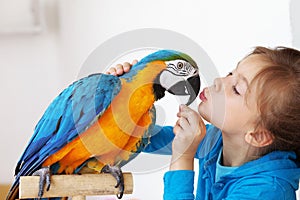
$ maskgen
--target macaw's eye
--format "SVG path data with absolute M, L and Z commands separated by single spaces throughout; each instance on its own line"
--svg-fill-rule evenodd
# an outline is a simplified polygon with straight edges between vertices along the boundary
M 182 62 L 178 62 L 177 67 L 178 69 L 182 69 L 183 67 L 183 63 Z

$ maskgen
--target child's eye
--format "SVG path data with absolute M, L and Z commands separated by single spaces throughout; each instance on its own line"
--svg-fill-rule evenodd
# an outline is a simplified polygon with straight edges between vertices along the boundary
M 240 95 L 239 91 L 236 89 L 236 86 L 232 86 L 232 88 L 235 94 Z

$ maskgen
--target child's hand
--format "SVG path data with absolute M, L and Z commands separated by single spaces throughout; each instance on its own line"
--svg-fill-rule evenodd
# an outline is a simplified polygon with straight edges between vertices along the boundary
M 132 63 L 127 62 L 123 63 L 123 66 L 122 64 L 118 64 L 114 67 L 112 67 L 105 73 L 107 74 L 116 75 L 114 76 L 119 76 L 130 71 L 131 67 L 139 61 L 137 60 L 133 60 Z
M 173 130 L 175 137 L 172 144 L 172 162 L 170 168 L 171 170 L 180 169 L 188 169 L 193 170 L 193 162 L 195 154 L 200 143 L 204 137 L 206 132 L 206 128 L 204 123 L 202 119 L 198 113 L 185 105 L 180 105 L 180 109 L 178 115 L 177 113 L 178 119 Z

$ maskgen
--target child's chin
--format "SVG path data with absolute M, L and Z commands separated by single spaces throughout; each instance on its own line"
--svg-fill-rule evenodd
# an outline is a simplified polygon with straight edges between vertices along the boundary
M 210 123 L 210 119 L 209 115 L 202 110 L 199 104 L 198 111 L 198 112 L 204 120 Z

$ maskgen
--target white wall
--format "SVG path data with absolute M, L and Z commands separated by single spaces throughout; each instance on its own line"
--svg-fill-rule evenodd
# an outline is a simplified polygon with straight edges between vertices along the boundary
M 13 181 L 13 172 L 15 164 L 18 159 L 31 135 L 35 125 L 47 106 L 48 102 L 51 101 L 60 89 L 60 79 L 63 79 L 60 75 L 60 62 L 58 59 L 58 43 L 55 31 L 53 30 L 55 22 L 54 2 L 47 1 L 42 4 L 46 7 L 45 12 L 48 26 L 48 30 L 40 34 L 35 35 L 29 34 L 18 34 L 0 35 L 0 67 L 1 101 L 0 108 L 1 132 L 2 138 L 0 148 L 2 162 L 0 179 L 1 183 L 7 183 Z
M 299 11 L 300 7 L 300 1 L 295 0 L 291 0 L 290 3 L 290 13 L 291 23 L 292 39 L 292 43 L 294 47 L 299 48 L 300 48 L 300 13 Z
M 71 0 L 52 1 L 48 0 L 42 0 L 42 7 L 45 12 L 46 30 L 39 35 L 16 35 L 0 36 L 0 59 L 1 107 L 2 141 L 0 147 L 0 152 L 2 160 L 0 175 L 0 182 L 7 183 L 12 181 L 14 166 L 27 143 L 35 125 L 45 109 L 60 90 L 76 79 L 78 75 L 82 64 L 92 51 L 102 43 L 108 39 L 123 32 L 141 28 L 160 28 L 172 30 L 185 35 L 200 45 L 212 59 L 222 76 L 232 69 L 239 60 L 256 45 L 260 45 L 272 47 L 281 45 L 292 46 L 292 37 L 290 25 L 289 1 L 256 0 L 242 1 L 235 0 L 217 1 L 192 0 L 188 1 L 171 0 L 161 1 L 157 0 L 147 1 L 131 0 L 127 1 Z M 163 189 L 162 180 L 163 173 L 167 169 L 168 157 L 158 157 L 151 155 L 142 155 L 126 168 L 130 170 L 143 163 L 160 161 L 161 165 L 157 169 L 136 172 L 134 194 L 123 199 L 161 199 Z M 175 104 L 168 108 L 168 124 L 174 123 L 176 110 L 176 100 Z M 102 66 L 99 62 L 99 71 L 103 71 L 108 66 Z M 160 103 L 167 106 L 166 101 Z

